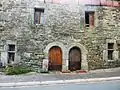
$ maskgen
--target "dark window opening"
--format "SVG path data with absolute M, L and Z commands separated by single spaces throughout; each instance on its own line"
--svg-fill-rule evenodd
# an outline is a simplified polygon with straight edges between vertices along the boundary
M 114 43 L 108 43 L 108 60 L 113 60 L 113 56 L 114 48 Z
M 87 12 L 85 12 L 85 23 L 88 28 L 89 26 L 89 13 Z
M 86 27 L 93 27 L 94 25 L 94 12 L 90 11 L 91 12 L 85 12 L 85 21 Z
M 114 43 L 108 43 L 108 49 L 113 49 Z
M 15 54 L 15 45 L 13 44 L 9 44 L 8 47 L 8 63 L 10 63 L 14 62 Z
M 35 8 L 34 17 L 34 23 L 36 24 L 40 24 L 42 22 L 44 13 L 44 9 L 41 9 Z
M 108 60 L 113 60 L 113 50 L 108 50 Z
M 14 62 L 15 53 L 12 53 L 8 52 L 8 63 Z
M 118 46 L 118 57 L 120 60 L 120 44 L 116 45 Z
M 11 51 L 15 51 L 15 45 L 9 45 L 9 49 L 7 50 Z

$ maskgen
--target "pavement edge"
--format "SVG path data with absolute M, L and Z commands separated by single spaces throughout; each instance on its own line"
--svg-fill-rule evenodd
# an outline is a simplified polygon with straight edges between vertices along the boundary
M 87 81 L 87 83 L 91 82 L 95 82 L 106 81 L 119 80 L 120 80 L 120 77 L 110 77 L 106 78 L 98 78 L 84 79 L 77 79 L 67 80 L 63 80 L 49 81 L 39 81 L 25 82 L 20 82 L 14 83 L 16 82 L 8 83 L 0 83 L 0 87 L 11 87 L 24 86 L 29 86 L 42 85 L 50 85 L 59 84 L 63 84 L 76 83 L 86 83 Z

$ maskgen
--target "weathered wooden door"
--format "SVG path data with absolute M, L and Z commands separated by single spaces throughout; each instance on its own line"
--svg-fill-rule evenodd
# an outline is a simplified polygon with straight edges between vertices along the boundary
M 61 48 L 60 48 L 56 46 L 52 47 L 49 51 L 49 70 L 54 70 L 61 71 L 62 67 L 62 53 Z
M 78 70 L 82 69 L 81 68 L 81 52 L 79 48 L 78 47 L 74 47 L 70 50 L 69 55 L 69 70 L 73 71 Z

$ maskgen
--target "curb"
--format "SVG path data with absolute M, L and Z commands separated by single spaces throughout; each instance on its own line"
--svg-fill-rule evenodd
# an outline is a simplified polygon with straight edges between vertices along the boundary
M 113 72 L 120 71 L 120 67 L 116 68 L 104 69 L 92 70 L 89 71 L 89 73 L 95 73 L 108 72 Z
M 49 81 L 38 81 L 28 82 L 24 82 L 10 83 L 0 83 L 0 87 L 11 87 L 24 86 L 29 86 L 42 85 L 49 85 L 62 84 L 76 83 L 84 83 L 88 82 L 86 83 L 95 82 L 106 81 L 119 80 L 120 80 L 120 77 L 110 77 L 106 78 L 98 78 L 84 79 L 77 79 L 67 80 L 63 80 Z

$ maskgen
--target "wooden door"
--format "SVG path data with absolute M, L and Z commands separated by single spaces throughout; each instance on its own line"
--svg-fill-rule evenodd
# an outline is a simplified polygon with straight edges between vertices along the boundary
M 61 71 L 62 67 L 62 52 L 60 48 L 56 46 L 52 47 L 49 51 L 49 70 L 54 70 Z
M 69 55 L 69 70 L 73 71 L 78 70 L 82 69 L 81 68 L 81 52 L 79 48 L 75 47 L 74 47 L 70 50 Z

